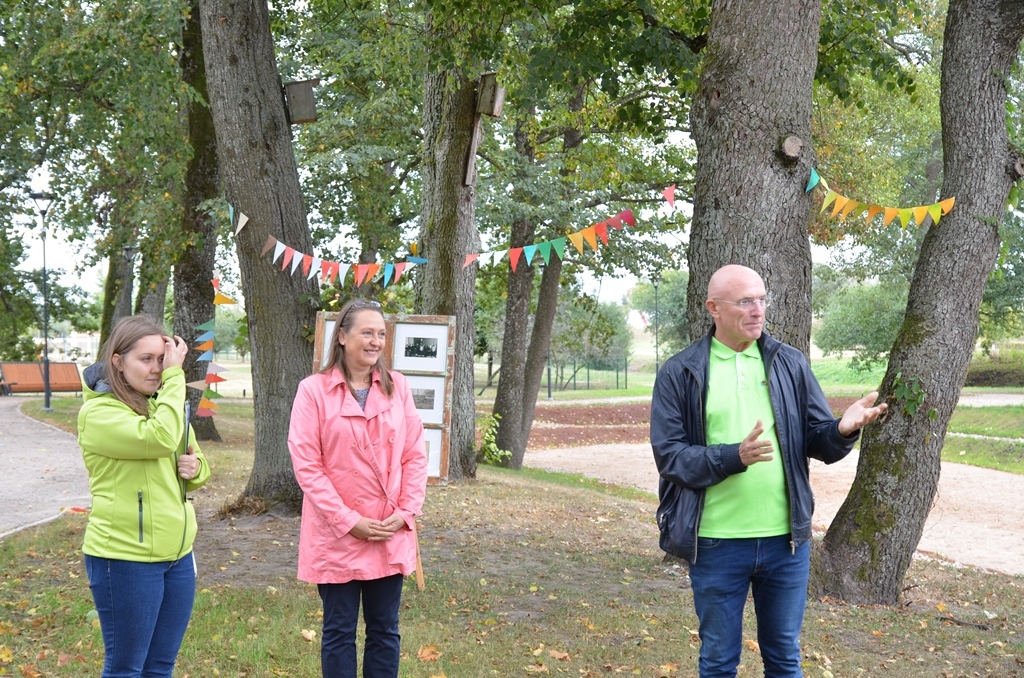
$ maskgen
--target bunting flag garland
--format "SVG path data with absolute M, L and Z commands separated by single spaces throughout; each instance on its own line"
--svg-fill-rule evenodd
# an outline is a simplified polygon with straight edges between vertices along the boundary
M 883 214 L 883 228 L 888 226 L 894 219 L 898 218 L 901 226 L 905 230 L 912 220 L 919 226 L 923 226 L 929 217 L 933 224 L 937 224 L 942 216 L 946 215 L 955 205 L 955 197 L 950 197 L 936 203 L 911 207 L 889 207 L 860 202 L 847 197 L 829 188 L 828 183 L 818 173 L 815 168 L 811 168 L 805 192 L 809 192 L 819 185 L 825 192 L 820 213 L 824 213 L 831 206 L 830 216 L 842 221 L 848 218 L 854 219 L 864 215 L 867 223 L 871 223 L 878 214 Z
M 243 213 L 240 213 L 238 224 L 234 233 L 236 237 L 241 230 L 242 230 L 247 223 L 249 219 L 249 217 Z
M 214 326 L 215 320 L 211 320 L 195 327 L 196 330 L 209 331 L 214 331 Z
M 674 196 L 676 185 L 672 184 L 661 193 L 669 204 L 670 208 L 674 208 Z
M 211 400 L 222 397 L 210 388 L 211 384 L 226 381 L 225 377 L 220 377 L 219 373 L 227 369 L 213 363 L 215 339 L 215 318 L 194 328 L 203 333 L 195 338 L 195 349 L 203 352 L 195 361 L 200 362 L 208 362 L 205 380 L 188 382 L 186 386 L 203 392 L 195 414 L 199 417 L 210 417 L 215 416 L 218 406 Z M 215 278 L 210 281 L 215 291 L 214 305 L 233 305 L 237 302 L 220 292 L 220 278 Z M 269 239 L 264 248 L 264 255 L 274 245 Z
M 185 386 L 198 390 L 205 391 L 207 387 L 207 382 L 204 380 L 200 381 L 188 382 Z
M 215 295 L 214 302 L 215 305 L 233 305 L 238 303 L 218 291 Z
M 621 230 L 625 224 L 632 226 L 636 223 L 631 210 L 625 210 L 614 216 L 575 232 L 556 239 L 504 250 L 466 254 L 462 268 L 466 268 L 475 261 L 480 268 L 498 264 L 505 255 L 509 253 L 509 264 L 514 274 L 522 261 L 529 267 L 538 252 L 545 265 L 549 264 L 552 251 L 559 259 L 564 259 L 567 239 L 581 255 L 585 253 L 585 245 L 596 251 L 598 247 L 598 241 L 607 246 L 609 237 L 608 226 Z

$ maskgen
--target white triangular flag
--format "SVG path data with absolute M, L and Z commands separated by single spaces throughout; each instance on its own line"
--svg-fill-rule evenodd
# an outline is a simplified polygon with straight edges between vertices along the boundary
M 279 241 L 277 241 L 275 245 L 274 254 L 273 253 L 272 263 L 276 263 L 278 259 L 282 255 L 286 248 L 285 244 Z
M 321 272 L 321 267 L 322 259 L 318 258 L 313 258 L 309 273 L 307 276 L 307 281 L 313 278 Z
M 246 224 L 249 219 L 244 213 L 240 213 L 238 224 L 235 231 L 236 237 L 238 234 Z

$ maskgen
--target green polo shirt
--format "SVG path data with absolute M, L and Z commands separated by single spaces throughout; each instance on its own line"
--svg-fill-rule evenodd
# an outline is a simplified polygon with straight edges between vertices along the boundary
M 707 441 L 708 445 L 738 443 L 748 436 L 758 420 L 762 420 L 764 431 L 760 438 L 771 440 L 773 448 L 772 461 L 753 463 L 745 472 L 732 475 L 721 482 L 706 489 L 704 509 L 698 532 L 698 536 L 712 538 L 749 538 L 785 535 L 791 531 L 785 472 L 777 436 L 764 365 L 756 342 L 739 354 L 713 337 L 710 353 L 706 415 Z

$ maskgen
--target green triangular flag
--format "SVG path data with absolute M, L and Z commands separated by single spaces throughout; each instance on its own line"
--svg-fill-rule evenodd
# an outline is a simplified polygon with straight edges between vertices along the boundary
M 210 330 L 214 330 L 215 326 L 215 320 L 211 318 L 211 320 L 201 325 L 198 326 L 194 329 L 207 331 Z
M 210 399 L 223 398 L 223 396 L 219 395 L 217 392 L 209 388 L 207 388 L 204 392 L 202 397 Z
M 537 248 L 540 252 L 545 263 L 548 264 L 550 256 L 552 243 L 549 241 L 538 243 Z
M 233 227 L 234 225 L 234 209 L 232 204 L 228 203 L 229 219 L 229 225 Z
M 551 244 L 554 248 L 559 258 L 564 260 L 564 252 L 566 241 L 566 237 L 561 237 L 561 238 L 551 241 Z

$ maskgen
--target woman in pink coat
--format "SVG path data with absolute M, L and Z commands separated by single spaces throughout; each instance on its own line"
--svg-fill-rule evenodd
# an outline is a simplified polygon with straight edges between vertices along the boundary
M 289 445 L 296 478 L 304 494 L 299 546 L 298 579 L 317 584 L 323 607 L 321 657 L 323 678 L 356 678 L 356 629 L 361 598 L 366 632 L 363 660 L 363 678 L 394 678 L 398 675 L 400 646 L 398 615 L 404 578 L 415 570 L 416 538 L 413 519 L 422 511 L 427 475 L 423 427 L 404 376 L 384 369 L 385 321 L 378 305 L 358 299 L 345 305 L 338 317 L 324 369 L 300 382 L 291 413 Z

